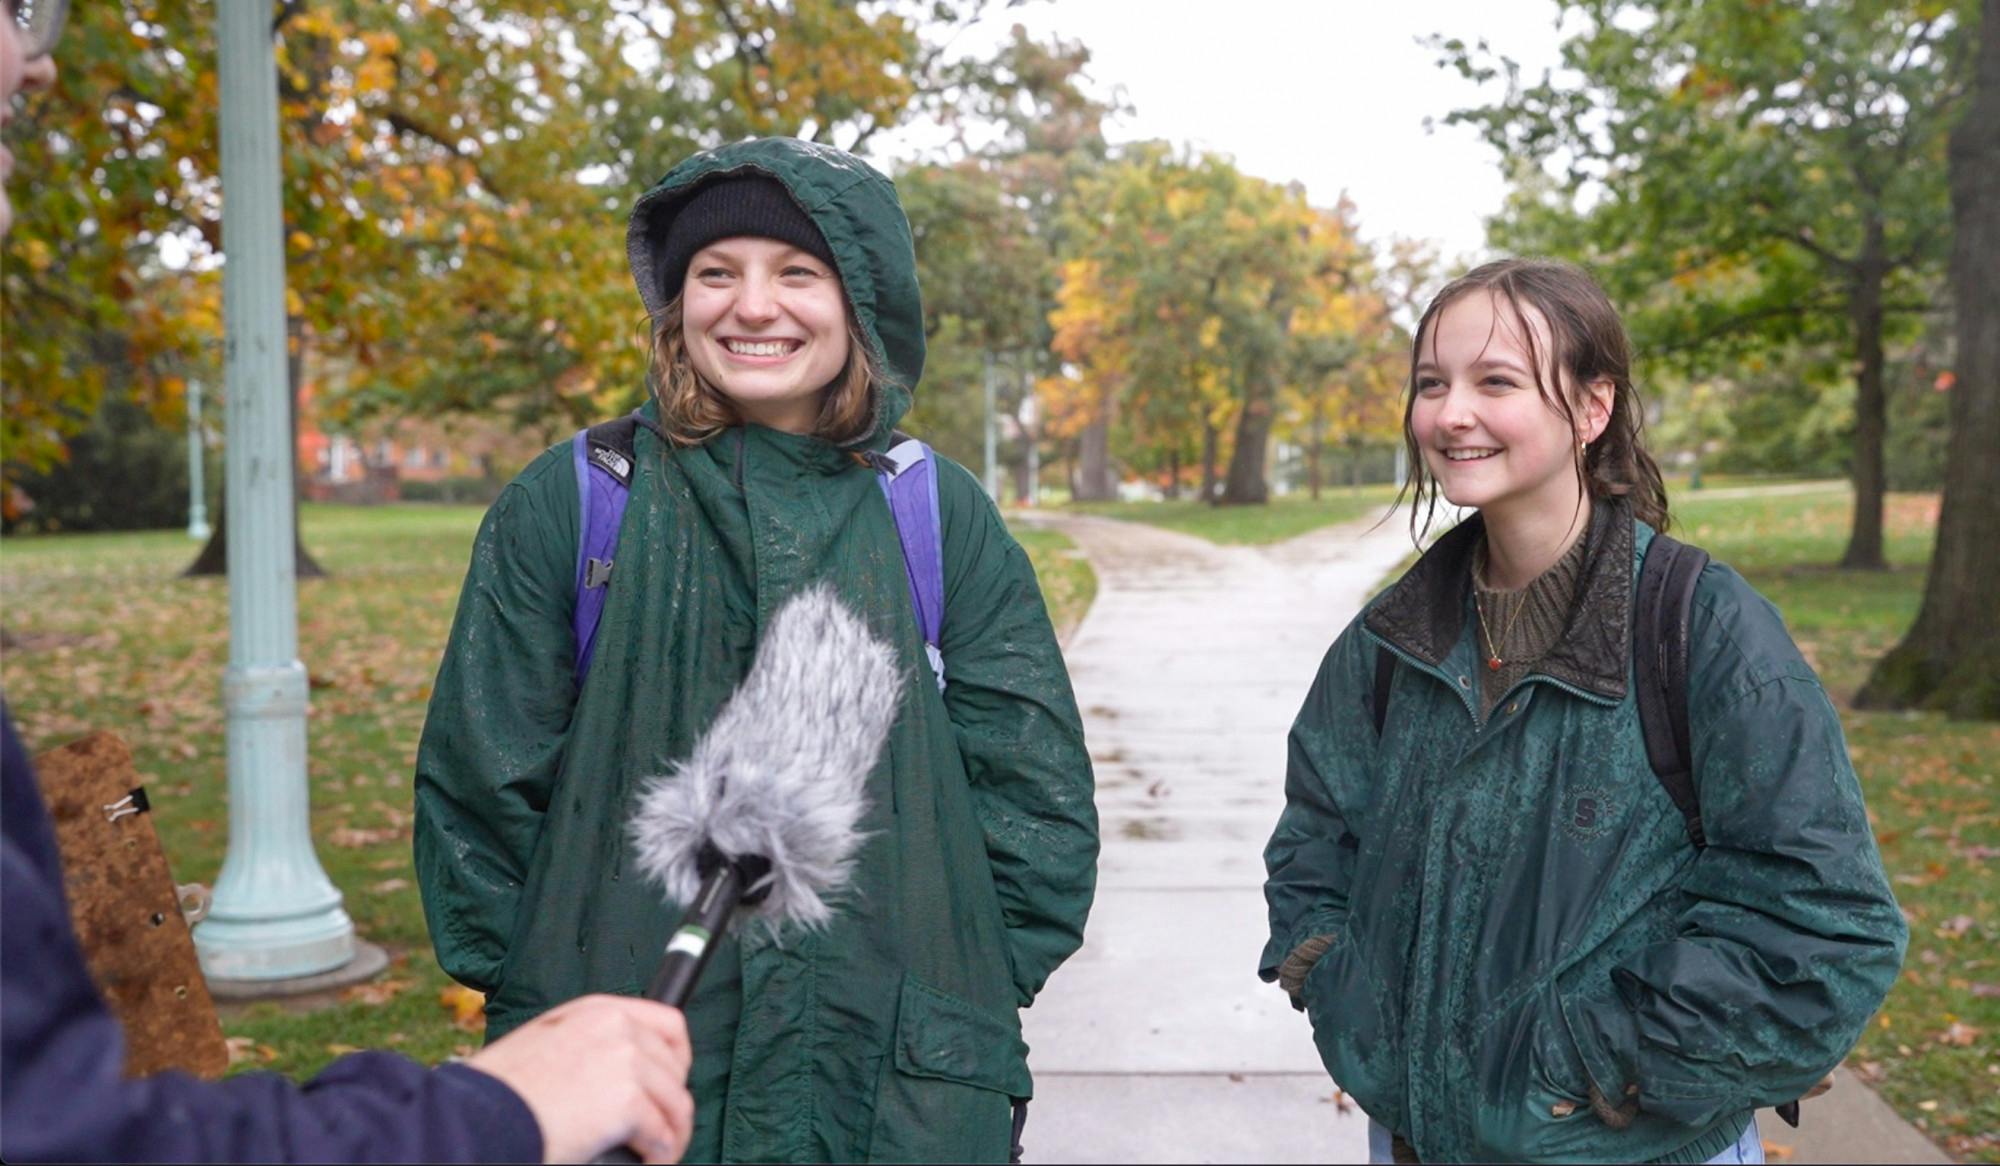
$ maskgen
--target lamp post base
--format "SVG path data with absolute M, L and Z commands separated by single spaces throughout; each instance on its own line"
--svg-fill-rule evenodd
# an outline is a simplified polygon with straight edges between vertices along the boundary
M 219 1003 L 237 1003 L 299 996 L 333 991 L 373 979 L 388 967 L 389 959 L 385 950 L 378 945 L 356 939 L 353 945 L 353 958 L 341 966 L 315 974 L 274 979 L 252 980 L 212 977 L 206 980 L 212 998 Z

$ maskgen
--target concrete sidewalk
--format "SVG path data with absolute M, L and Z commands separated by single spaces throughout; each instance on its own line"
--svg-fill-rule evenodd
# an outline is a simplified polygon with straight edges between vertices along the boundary
M 1341 1098 L 1322 1067 L 1304 1018 L 1254 973 L 1266 931 L 1261 850 L 1281 808 L 1286 732 L 1325 651 L 1374 586 L 1410 549 L 1407 533 L 1392 520 L 1370 536 L 1353 527 L 1331 529 L 1270 548 L 1228 547 L 1142 525 L 1076 517 L 1059 521 L 1098 571 L 1099 596 L 1066 650 L 1096 767 L 1104 844 L 1098 893 L 1083 950 L 1058 972 L 1024 1021 L 1037 1088 L 1024 1141 L 1030 1162 L 1325 1162 L 1366 1160 L 1366 1118 Z
M 1321 1065 L 1306 1020 L 1254 972 L 1266 932 L 1261 851 L 1281 807 L 1286 733 L 1326 648 L 1411 545 L 1401 517 L 1330 528 L 1270 547 L 1226 547 L 1140 524 L 1070 516 L 1035 516 L 1074 538 L 1098 574 L 1098 599 L 1065 649 L 1095 762 L 1104 842 L 1098 893 L 1083 949 L 1058 972 L 1023 1021 L 1037 1087 L 1024 1140 L 1028 1162 L 1365 1162 L 1367 1119 L 1340 1095 Z M 1766 1112 L 1760 1126 L 1776 1162 L 1949 1161 L 1865 1087 L 1845 1075 L 1832 1094 L 1807 1104 L 1805 1129 L 1794 1132 Z

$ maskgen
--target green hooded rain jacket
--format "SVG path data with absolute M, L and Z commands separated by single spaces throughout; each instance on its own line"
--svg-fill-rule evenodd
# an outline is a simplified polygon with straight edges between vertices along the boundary
M 761 630 L 788 596 L 824 579 L 900 653 L 909 679 L 889 742 L 868 783 L 867 841 L 835 921 L 820 934 L 771 937 L 748 926 L 720 947 L 689 1007 L 698 1118 L 689 1161 L 1007 1160 L 1011 1100 L 1032 1093 L 1017 1013 L 1080 942 L 1094 887 L 1097 841 L 1092 774 L 1067 674 L 1029 562 L 969 473 L 939 460 L 946 606 L 941 645 L 950 685 L 939 693 L 915 623 L 896 531 L 873 471 L 827 441 L 745 426 L 693 448 L 669 448 L 644 428 L 594 660 L 580 692 L 572 674 L 578 496 L 567 442 L 543 455 L 507 487 L 482 523 L 416 761 L 416 854 L 428 924 L 443 968 L 488 995 L 489 1038 L 581 993 L 639 993 L 653 973 L 680 912 L 635 874 L 624 829 L 643 781 L 685 756 L 748 669 Z M 891 377 L 868 448 L 884 449 L 922 371 L 924 343 L 910 232 L 890 181 L 848 154 L 792 139 L 766 139 L 730 145 L 684 161 L 635 206 L 629 249 L 649 309 L 659 308 L 651 258 L 673 215 L 704 178 L 755 172 L 778 179 L 818 224 L 832 250 L 851 306 Z
M 1634 699 L 1630 641 L 1637 566 L 1654 533 L 1619 500 L 1595 506 L 1577 599 L 1564 635 L 1481 724 L 1469 563 L 1483 527 L 1476 516 L 1446 534 L 1401 581 L 1370 605 L 1332 646 L 1291 733 L 1286 808 L 1266 851 L 1271 932 L 1259 969 L 1266 980 L 1308 938 L 1336 937 L 1305 978 L 1301 998 L 1329 1073 L 1368 1113 L 1412 1143 L 1422 1161 L 1705 1161 L 1736 1141 L 1755 1108 L 1799 1098 L 1848 1052 L 1899 970 L 1907 930 L 1885 877 L 1835 711 L 1771 605 L 1721 563 L 1704 569 L 1690 616 L 1689 712 L 1695 773 L 1708 846 L 1697 854 L 1677 809 L 1649 765 Z M 1379 741 L 1370 696 L 1378 651 L 1398 657 Z M 1587 1104 L 1593 1083 L 1605 1098 L 1638 1102 L 1629 1127 L 1613 1130 Z

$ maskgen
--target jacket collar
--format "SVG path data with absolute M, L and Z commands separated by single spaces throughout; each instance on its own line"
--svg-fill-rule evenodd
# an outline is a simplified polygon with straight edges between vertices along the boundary
M 1595 500 L 1576 594 L 1563 633 L 1531 671 L 1609 700 L 1622 700 L 1628 689 L 1636 528 L 1628 502 L 1620 497 Z M 1443 535 L 1395 585 L 1371 606 L 1364 619 L 1366 629 L 1396 648 L 1433 667 L 1440 666 L 1460 641 L 1470 603 L 1472 556 L 1483 534 L 1483 517 L 1475 514 Z

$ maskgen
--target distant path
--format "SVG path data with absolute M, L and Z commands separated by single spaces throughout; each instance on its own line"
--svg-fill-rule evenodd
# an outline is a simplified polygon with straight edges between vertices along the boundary
M 1339 1109 L 1302 1015 L 1254 973 L 1266 932 L 1261 851 L 1281 808 L 1286 732 L 1327 647 L 1379 582 L 1412 548 L 1400 520 L 1341 524 L 1267 547 L 1227 547 L 1139 523 L 1058 515 L 1038 519 L 1072 537 L 1099 575 L 1097 600 L 1065 648 L 1095 762 L 1104 845 L 1098 893 L 1083 950 L 1059 971 L 1024 1021 L 1037 1088 L 1024 1141 L 1029 1162 L 1317 1162 L 1366 1160 L 1365 1118 Z
M 1845 479 L 1827 479 L 1787 483 L 1692 489 L 1683 486 L 1669 489 L 1670 501 L 1676 504 L 1711 499 L 1727 499 L 1793 495 L 1841 491 L 1851 492 L 1852 483 Z

